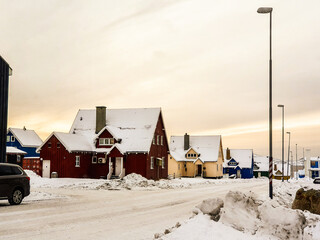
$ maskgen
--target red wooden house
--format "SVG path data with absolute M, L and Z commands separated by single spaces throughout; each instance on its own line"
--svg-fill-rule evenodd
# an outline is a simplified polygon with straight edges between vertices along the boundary
M 168 146 L 165 128 L 160 108 L 126 109 L 106 109 L 106 107 L 97 107 L 96 109 L 90 110 L 79 110 L 71 128 L 69 133 L 65 133 L 53 132 L 38 149 L 40 152 L 40 157 L 43 161 L 43 177 L 50 177 L 52 172 L 56 172 L 59 177 L 70 177 L 109 178 L 113 176 L 122 178 L 124 176 L 131 173 L 137 173 L 149 179 L 155 179 L 166 178 L 168 175 Z

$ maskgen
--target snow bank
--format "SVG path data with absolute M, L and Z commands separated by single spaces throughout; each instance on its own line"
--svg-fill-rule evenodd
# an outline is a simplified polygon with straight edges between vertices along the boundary
M 158 235 L 160 239 L 237 239 L 271 239 L 275 240 L 290 239 L 302 239 L 307 240 L 320 239 L 320 216 L 311 213 L 307 211 L 295 210 L 291 209 L 291 205 L 295 196 L 296 191 L 303 186 L 305 189 L 312 188 L 320 188 L 320 186 L 313 184 L 309 178 L 303 180 L 295 180 L 287 182 L 274 181 L 274 197 L 272 200 L 266 197 L 260 198 L 255 194 L 251 192 L 247 194 L 237 191 L 230 191 L 224 199 L 223 206 L 220 211 L 220 218 L 218 222 L 212 221 L 211 210 L 217 212 L 221 203 L 216 199 L 207 199 L 197 206 L 198 210 L 194 212 L 195 216 L 181 224 L 181 227 L 172 229 L 169 234 Z

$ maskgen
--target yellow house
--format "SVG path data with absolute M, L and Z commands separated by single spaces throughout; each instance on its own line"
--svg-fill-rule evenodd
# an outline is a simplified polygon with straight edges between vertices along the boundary
M 220 135 L 216 136 L 189 136 L 187 133 L 183 136 L 171 136 L 170 141 L 170 153 L 168 159 L 168 174 L 174 177 L 195 177 L 222 178 L 223 176 L 223 160 L 224 162 L 222 143 Z

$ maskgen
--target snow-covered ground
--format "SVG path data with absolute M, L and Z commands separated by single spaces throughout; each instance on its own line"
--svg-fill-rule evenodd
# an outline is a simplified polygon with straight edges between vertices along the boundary
M 310 181 L 292 181 L 283 183 L 274 180 L 274 189 L 275 197 L 273 201 L 268 200 L 268 182 L 267 178 L 245 180 L 237 179 L 216 179 L 187 178 L 156 181 L 148 180 L 136 174 L 129 175 L 123 180 L 83 179 L 69 179 L 65 178 L 49 179 L 39 177 L 32 172 L 27 171 L 31 179 L 31 194 L 18 206 L 9 206 L 6 200 L 0 200 L 0 233 L 1 239 L 137 239 L 273 239 L 319 239 L 320 225 L 318 216 L 306 212 L 296 214 L 300 211 L 289 209 L 296 191 L 301 187 L 318 187 Z M 223 214 L 218 222 L 211 220 L 209 216 L 194 208 L 207 198 L 220 198 L 224 200 Z M 299 221 L 301 214 L 305 217 L 305 223 L 301 225 Z M 287 237 L 288 229 L 294 233 Z M 298 232 L 303 226 L 303 231 Z
M 214 221 L 210 215 L 204 213 L 199 209 L 201 205 L 194 209 L 194 214 L 190 219 L 176 225 L 166 230 L 162 233 L 155 234 L 155 239 L 170 240 L 176 240 L 199 239 L 203 240 L 220 239 L 236 239 L 240 240 L 253 239 L 268 239 L 272 240 L 293 239 L 316 240 L 320 239 L 320 216 L 306 211 L 296 210 L 290 209 L 295 196 L 296 191 L 300 188 L 309 189 L 320 189 L 319 185 L 313 184 L 313 180 L 309 179 L 300 179 L 298 180 L 291 180 L 288 182 L 274 181 L 274 197 L 271 201 L 267 196 L 260 196 L 251 192 L 248 195 L 238 191 L 229 192 L 224 199 L 224 205 L 221 209 L 220 217 L 219 221 Z M 210 208 L 209 202 L 211 201 L 211 208 L 217 200 L 215 199 L 208 199 L 208 201 L 203 203 L 206 209 Z

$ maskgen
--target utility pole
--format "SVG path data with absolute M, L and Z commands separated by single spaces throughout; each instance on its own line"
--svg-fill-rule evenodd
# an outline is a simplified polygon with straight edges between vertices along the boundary
M 296 145 L 296 179 L 298 179 L 298 171 L 297 158 L 297 143 Z

